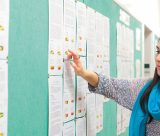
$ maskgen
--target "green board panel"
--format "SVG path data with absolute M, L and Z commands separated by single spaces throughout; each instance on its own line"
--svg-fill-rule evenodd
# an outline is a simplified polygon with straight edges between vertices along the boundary
M 10 22 L 9 55 L 9 117 L 8 136 L 47 136 L 48 130 L 48 74 L 47 76 L 48 70 L 48 2 L 45 0 L 10 0 Z
M 10 3 L 10 22 L 9 55 L 9 117 L 8 136 L 48 136 L 48 23 L 48 0 L 11 0 Z M 110 68 L 112 77 L 117 77 L 116 56 L 116 24 L 119 19 L 119 13 L 120 7 L 111 0 L 80 0 L 83 2 L 90 7 L 91 7 L 106 16 L 110 17 L 110 57 L 111 63 Z M 109 103 L 104 103 L 104 123 L 103 130 L 96 135 L 100 136 L 116 136 L 116 103 L 112 101 L 107 102 Z M 131 17 L 131 27 L 134 31 L 137 26 L 141 28 L 141 24 L 134 18 Z M 134 58 L 141 58 L 141 52 L 136 52 Z M 127 134 L 128 130 L 122 135 L 123 136 Z

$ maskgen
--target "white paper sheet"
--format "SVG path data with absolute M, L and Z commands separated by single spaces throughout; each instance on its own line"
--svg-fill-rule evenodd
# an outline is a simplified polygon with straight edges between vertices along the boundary
M 109 21 L 107 17 L 105 17 L 101 14 L 97 12 L 96 13 L 96 40 L 95 57 L 96 57 L 95 60 L 96 63 L 95 70 L 97 73 L 101 73 L 103 70 L 104 64 L 103 66 L 103 61 L 109 61 L 109 29 L 108 31 L 109 27 Z
M 9 0 L 0 0 L 0 4 L 1 2 L 0 7 L 0 14 L 2 14 L 2 12 L 6 12 L 8 15 L 9 11 Z
M 117 135 L 120 135 L 122 132 L 122 115 L 121 106 L 119 105 L 117 105 Z
M 120 9 L 120 18 L 119 19 L 124 23 L 129 26 L 130 24 L 130 16 L 124 11 Z
M 92 8 L 87 7 L 87 69 L 95 71 L 93 70 L 95 70 L 95 66 L 96 60 L 95 62 L 96 54 L 95 50 L 97 45 L 96 44 L 96 21 L 95 23 L 96 15 L 95 10 L 91 9 Z
M 96 111 L 95 98 L 95 94 L 91 93 L 93 94 L 87 94 L 87 136 L 96 136 Z
M 82 77 L 78 76 L 77 77 L 77 98 L 76 102 L 77 100 L 76 107 L 76 117 L 81 117 L 85 115 L 86 113 L 86 93 L 88 90 L 88 84 Z M 80 58 L 82 63 L 82 64 L 85 69 L 86 65 L 86 57 L 82 57 Z
M 63 102 L 63 121 L 66 122 L 73 119 L 75 116 L 75 75 L 72 67 L 71 66 L 69 61 L 65 61 L 64 64 L 65 64 L 64 69 L 64 87 Z
M 105 76 L 110 77 L 110 65 L 109 61 L 103 61 L 103 67 L 102 72 Z
M 63 0 L 50 0 L 49 3 L 49 49 L 48 56 L 49 54 L 48 61 L 48 69 L 49 75 L 62 75 L 63 67 Z
M 133 66 L 134 62 L 134 37 L 133 30 L 130 29 L 124 25 L 123 25 L 119 23 L 117 23 L 117 73 L 118 77 L 129 78 L 134 77 L 134 64 Z M 124 42 L 125 41 L 127 42 Z
M 120 78 L 133 78 L 134 76 L 134 41 L 134 37 L 133 30 L 130 29 L 124 25 L 120 23 L 117 23 L 117 77 Z M 130 111 L 126 111 L 126 109 L 118 105 L 117 116 L 117 135 L 118 135 L 124 132 L 128 126 L 129 122 L 130 115 L 129 114 L 131 113 L 128 113 Z M 125 116 L 122 115 L 126 113 L 127 113 Z
M 68 49 L 75 50 L 76 42 L 76 9 L 75 0 L 64 0 L 64 58 L 66 58 L 68 53 Z
M 109 18 L 104 16 L 103 19 L 103 25 L 104 23 L 103 28 L 104 33 L 103 38 L 103 47 L 104 45 L 103 49 L 103 53 L 104 53 L 103 57 L 103 61 L 109 61 L 110 55 L 109 47 L 110 41 L 109 43 L 110 35 L 110 29 L 109 22 Z
M 136 28 L 136 50 L 140 51 L 141 47 L 141 30 L 138 28 Z
M 86 5 L 81 2 L 77 1 L 76 3 L 76 7 L 77 23 L 77 46 L 76 46 L 78 54 L 84 56 L 86 56 Z
M 60 76 L 50 76 L 49 79 L 49 136 L 62 136 L 62 77 Z
M 75 74 L 74 70 L 71 65 L 70 62 L 71 61 L 66 60 L 68 61 L 64 61 L 64 93 L 75 93 Z
M 84 117 L 82 118 L 76 119 L 76 136 L 86 136 L 86 118 Z
M 70 121 L 70 122 L 64 124 L 63 129 L 63 136 L 75 136 L 75 122 L 74 121 Z
M 103 128 L 103 108 L 104 96 L 102 95 L 96 94 L 96 127 L 97 133 L 100 132 Z
M 1 136 L 3 134 L 5 136 L 7 136 L 8 120 L 8 65 L 6 60 L 0 60 L 0 132 Z

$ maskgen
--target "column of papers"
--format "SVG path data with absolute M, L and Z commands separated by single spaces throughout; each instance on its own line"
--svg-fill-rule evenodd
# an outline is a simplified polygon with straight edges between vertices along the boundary
M 68 49 L 75 51 L 80 55 L 82 63 L 84 67 L 97 72 L 104 72 L 108 77 L 110 72 L 109 69 L 109 19 L 101 14 L 88 7 L 84 4 L 78 1 L 72 0 L 49 0 L 49 47 L 48 56 L 49 92 L 49 136 L 59 135 L 68 136 L 82 135 L 86 136 L 86 131 L 88 132 L 88 136 L 92 136 L 96 135 L 96 132 L 100 132 L 103 128 L 103 105 L 104 97 L 99 95 L 96 97 L 88 92 L 88 85 L 86 81 L 79 76 L 75 76 L 74 71 L 70 64 L 72 60 L 67 60 Z M 93 98 L 89 98 L 94 102 L 91 109 L 87 111 L 87 102 L 89 106 L 90 105 L 87 95 L 89 95 Z M 86 119 L 86 113 L 87 114 L 88 125 Z M 88 129 L 93 130 L 89 133 Z
M 117 23 L 117 69 L 118 69 L 117 73 L 117 77 L 120 78 L 133 78 L 134 76 L 134 55 L 134 37 L 133 30 L 130 29 L 126 26 L 120 23 Z M 117 135 L 118 135 L 124 132 L 128 126 L 129 125 L 130 111 L 123 107 L 119 105 L 117 107 Z
M 96 131 L 97 133 L 96 128 L 96 108 L 95 103 L 96 105 L 95 98 L 95 94 L 91 93 L 89 94 L 87 94 L 87 136 L 96 136 Z
M 68 49 L 75 50 L 76 42 L 76 9 L 75 11 L 76 5 L 74 0 L 64 0 L 64 57 L 65 59 L 68 53 Z
M 0 0 L 0 4 L 1 2 L 0 7 L 0 59 L 7 59 L 8 55 L 8 40 L 9 24 L 9 1 L 7 0 Z
M 75 115 L 75 76 L 73 68 L 71 66 L 69 61 L 66 61 L 64 65 L 64 86 L 63 101 L 63 121 L 66 122 L 70 120 L 74 119 Z
M 86 56 L 86 5 L 85 5 L 82 3 L 77 1 L 76 3 L 76 7 L 77 21 L 77 46 L 76 46 L 78 54 L 82 56 Z
M 7 132 L 8 116 L 8 65 L 6 60 L 0 60 L 0 134 L 6 136 L 7 136 Z
M 91 9 L 92 8 L 87 7 L 87 69 L 92 70 L 92 71 L 95 70 L 95 57 L 96 41 L 96 26 L 95 21 L 96 17 L 95 10 Z
M 7 136 L 8 134 L 7 129 L 8 131 L 8 48 L 9 26 L 9 0 L 0 0 L 0 135 Z
M 86 93 L 88 89 L 87 82 L 83 79 L 81 78 L 83 77 L 77 76 L 77 92 L 76 107 L 76 117 L 80 117 L 85 116 L 86 112 Z M 85 69 L 86 67 L 86 57 L 81 57 L 81 61 L 83 66 L 84 66 Z
M 49 29 L 49 44 L 48 61 L 49 65 L 48 67 L 48 71 L 50 75 L 62 75 L 63 67 L 63 0 L 50 0 L 49 3 Z
M 49 136 L 62 136 L 62 77 L 58 76 L 50 76 L 49 79 Z

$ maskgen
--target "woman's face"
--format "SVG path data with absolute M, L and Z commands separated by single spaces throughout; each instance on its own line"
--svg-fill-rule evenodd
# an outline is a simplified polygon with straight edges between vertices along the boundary
M 156 51 L 156 55 L 155 59 L 156 63 L 157 73 L 160 77 L 160 42 L 157 43 L 159 44 L 155 47 L 157 48 Z

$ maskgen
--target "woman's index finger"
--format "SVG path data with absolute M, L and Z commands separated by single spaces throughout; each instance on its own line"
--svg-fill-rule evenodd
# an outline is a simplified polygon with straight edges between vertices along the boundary
M 71 50 L 68 50 L 75 59 L 76 57 L 76 59 L 80 57 L 76 54 L 76 53 Z

